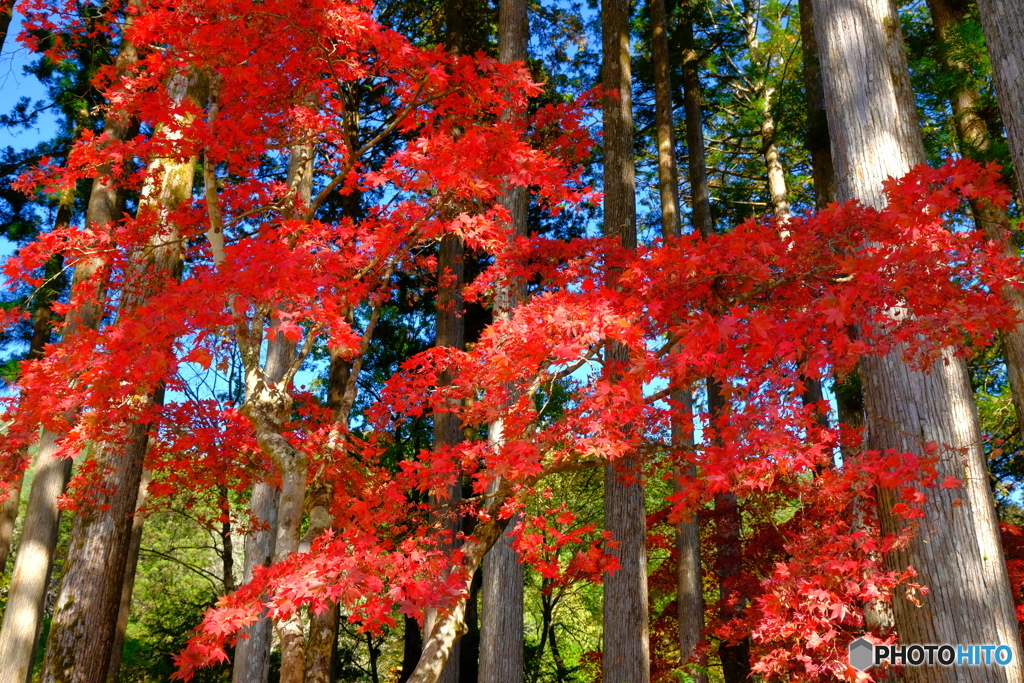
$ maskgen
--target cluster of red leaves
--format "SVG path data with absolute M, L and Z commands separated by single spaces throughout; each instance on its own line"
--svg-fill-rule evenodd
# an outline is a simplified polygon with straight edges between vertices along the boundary
M 394 614 L 450 607 L 460 596 L 463 557 L 437 529 L 439 514 L 418 501 L 443 493 L 461 475 L 471 476 L 475 494 L 446 513 L 488 521 L 486 490 L 499 476 L 514 491 L 497 514 L 510 519 L 534 498 L 548 511 L 519 525 L 513 545 L 548 578 L 598 580 L 615 562 L 604 550 L 616 542 L 544 501 L 542 478 L 639 454 L 653 477 L 673 461 L 697 466 L 664 513 L 669 520 L 691 514 L 723 492 L 738 495 L 757 521 L 740 585 L 753 602 L 743 619 L 709 623 L 709 632 L 725 640 L 752 633 L 761 674 L 802 678 L 845 677 L 843 643 L 862 625 L 858 605 L 913 577 L 881 570 L 876 554 L 904 540 L 875 533 L 872 486 L 900 489 L 907 517 L 915 514 L 922 486 L 935 485 L 927 458 L 874 452 L 831 469 L 832 453 L 850 434 L 815 425 L 813 409 L 799 404 L 804 378 L 847 373 L 863 355 L 896 352 L 925 367 L 947 346 L 986 341 L 1016 321 L 998 293 L 1015 281 L 1020 267 L 978 233 L 950 230 L 943 217 L 968 198 L 1005 202 L 993 170 L 965 161 L 919 170 L 888 186 L 890 206 L 881 211 L 850 203 L 781 224 L 751 221 L 706 239 L 688 235 L 629 251 L 612 239 L 513 238 L 498 199 L 511 185 L 527 186 L 552 209 L 584 199 L 577 164 L 590 147 L 579 106 L 568 105 L 525 116 L 527 100 L 540 91 L 520 66 L 415 47 L 374 21 L 368 3 L 321 0 L 221 0 L 173 3 L 132 2 L 120 38 L 136 45 L 140 58 L 126 73 L 103 73 L 112 115 L 135 117 L 150 131 L 122 144 L 84 134 L 62 168 L 47 163 L 22 181 L 25 188 L 48 191 L 104 172 L 128 190 L 152 186 L 155 166 L 138 160 L 203 158 L 218 171 L 217 197 L 228 237 L 223 263 L 214 264 L 205 237 L 212 207 L 196 199 L 168 213 L 144 212 L 109 226 L 76 226 L 47 233 L 5 265 L 11 281 L 31 281 L 47 257 L 60 252 L 68 264 L 102 253 L 101 273 L 72 292 L 68 312 L 94 297 L 101 281 L 123 296 L 141 286 L 160 292 L 99 331 L 73 335 L 23 367 L 5 449 L 15 455 L 43 423 L 63 435 L 68 452 L 97 441 L 116 447 L 129 422 L 152 422 L 159 444 L 150 455 L 159 494 L 196 486 L 199 480 L 243 489 L 256 479 L 275 480 L 247 419 L 229 407 L 185 394 L 179 368 L 225 362 L 229 335 L 270 324 L 305 345 L 321 339 L 348 359 L 360 355 L 366 342 L 352 315 L 391 297 L 393 273 L 433 267 L 417 250 L 452 232 L 494 261 L 466 293 L 484 302 L 501 282 L 529 282 L 534 295 L 485 331 L 471 352 L 435 349 L 408 360 L 389 382 L 357 435 L 297 394 L 285 437 L 309 457 L 311 473 L 334 483 L 333 529 L 306 551 L 265 569 L 212 610 L 178 661 L 180 677 L 226 657 L 225 648 L 254 619 L 339 603 L 350 620 L 371 631 L 393 624 Z M 402 424 L 418 416 L 451 412 L 476 434 L 501 419 L 504 437 L 500 447 L 480 439 L 420 454 L 392 470 L 383 457 Z M 134 281 L 130 261 L 170 221 L 190 246 L 184 277 L 165 272 L 161 288 Z M 314 195 L 306 216 L 287 211 L 290 189 L 260 170 L 307 142 L 316 144 Z M 710 376 L 723 386 L 728 408 L 714 422 L 672 401 L 670 389 L 693 386 Z M 373 200 L 364 218 L 321 222 L 313 214 L 327 197 L 358 191 Z M 168 84 L 185 77 L 207 79 L 216 104 L 172 103 Z M 672 441 L 671 426 L 699 418 L 705 445 L 690 449 Z M 378 126 L 369 139 L 350 128 L 354 91 L 374 102 L 360 126 Z M 75 13 L 38 0 L 31 21 L 52 23 Z M 166 381 L 171 392 L 164 409 L 137 399 Z M 397 148 L 371 167 L 367 154 L 384 138 Z M 604 352 L 611 341 L 628 348 L 627 361 L 611 361 Z M 556 384 L 570 397 L 556 412 L 547 405 Z

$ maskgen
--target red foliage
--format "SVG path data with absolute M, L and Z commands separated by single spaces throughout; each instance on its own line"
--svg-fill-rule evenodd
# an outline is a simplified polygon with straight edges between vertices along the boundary
M 470 352 L 436 348 L 408 360 L 388 383 L 360 433 L 350 433 L 309 397 L 289 387 L 291 416 L 282 433 L 334 487 L 333 528 L 305 551 L 255 573 L 254 579 L 212 609 L 178 662 L 180 678 L 223 658 L 238 631 L 266 611 L 274 618 L 336 602 L 365 631 L 393 625 L 396 614 L 448 607 L 462 595 L 462 551 L 450 552 L 419 494 L 440 494 L 460 475 L 472 476 L 474 496 L 453 504 L 450 514 L 489 518 L 481 495 L 498 476 L 514 488 L 497 515 L 510 519 L 531 499 L 544 501 L 543 478 L 638 453 L 646 457 L 647 476 L 661 476 L 672 458 L 695 464 L 700 474 L 667 502 L 666 520 L 694 512 L 723 491 L 736 494 L 755 521 L 739 585 L 751 601 L 742 619 L 709 623 L 708 633 L 723 639 L 752 634 L 758 672 L 777 679 L 845 678 L 845 643 L 864 627 L 859 605 L 913 579 L 913 571 L 887 572 L 874 558 L 904 538 L 879 538 L 874 520 L 873 486 L 900 489 L 904 515 L 917 515 L 922 487 L 937 486 L 929 459 L 898 453 L 869 453 L 838 468 L 826 467 L 848 430 L 820 428 L 799 400 L 803 377 L 848 372 L 861 356 L 899 350 L 922 366 L 967 338 L 983 344 L 1015 320 L 998 293 L 1020 269 L 980 233 L 951 230 L 942 217 L 968 198 L 1006 201 L 993 169 L 960 160 L 889 183 L 890 208 L 880 211 L 850 203 L 790 221 L 784 236 L 775 223 L 751 221 L 706 239 L 689 235 L 627 251 L 613 239 L 513 238 L 498 199 L 512 184 L 528 187 L 553 210 L 585 200 L 578 163 L 590 150 L 582 102 L 525 116 L 527 100 L 541 91 L 520 66 L 419 48 L 374 21 L 369 3 L 331 0 L 207 0 L 182 3 L 132 2 L 123 32 L 141 54 L 131 74 L 102 74 L 111 102 L 108 115 L 134 116 L 150 131 L 120 145 L 84 134 L 62 168 L 49 163 L 23 179 L 24 188 L 42 192 L 90 177 L 108 162 L 122 185 L 136 190 L 155 181 L 139 159 L 204 157 L 219 169 L 216 195 L 226 226 L 225 260 L 215 266 L 207 240 L 211 206 L 197 198 L 165 216 L 148 211 L 107 226 L 74 226 L 44 235 L 5 264 L 8 279 L 29 282 L 51 253 L 61 253 L 69 264 L 101 249 L 111 290 L 123 292 L 139 286 L 127 265 L 165 221 L 174 221 L 190 248 L 183 278 L 165 272 L 161 293 L 97 332 L 82 333 L 51 346 L 43 360 L 26 362 L 9 410 L 8 454 L 34 439 L 40 422 L 61 433 L 69 453 L 87 442 L 119 443 L 127 422 L 153 421 L 158 443 L 149 456 L 158 494 L 215 485 L 238 488 L 278 476 L 258 445 L 253 420 L 209 397 L 189 398 L 180 369 L 214 367 L 227 361 L 231 336 L 272 325 L 302 344 L 325 343 L 352 361 L 364 353 L 371 332 L 353 316 L 391 298 L 393 273 L 437 267 L 419 251 L 451 232 L 494 261 L 466 292 L 486 303 L 498 283 L 521 277 L 538 292 L 484 332 Z M 563 581 L 600 578 L 615 562 L 602 550 L 616 541 L 574 521 L 570 501 L 559 501 L 517 527 L 515 546 L 543 576 Z M 392 471 L 383 458 L 398 427 L 417 416 L 450 411 L 475 432 L 501 418 L 505 441 L 500 447 L 479 439 L 419 454 Z M 657 387 L 687 387 L 712 376 L 725 388 L 729 407 L 713 424 L 702 414 L 704 445 L 690 450 L 671 443 L 670 424 L 693 418 Z M 289 188 L 260 164 L 281 164 L 293 143 L 316 143 L 314 198 L 305 215 L 286 211 Z M 167 84 L 186 74 L 210 79 L 217 105 L 170 107 Z M 356 191 L 374 200 L 365 218 L 322 222 L 315 211 L 326 198 Z M 352 91 L 373 99 L 377 137 L 351 132 Z M 556 381 L 568 387 L 572 399 L 556 417 L 537 400 Z M 38 25 L 74 15 L 40 0 L 31 19 Z M 629 360 L 612 369 L 601 352 L 610 339 L 629 348 Z M 135 399 L 166 381 L 170 392 L 162 410 Z M 383 140 L 394 146 L 385 159 L 369 161 Z M 71 294 L 70 311 L 89 296 L 83 287 Z M 89 481 L 82 479 L 72 497 L 86 501 Z M 865 523 L 853 525 L 855 504 Z

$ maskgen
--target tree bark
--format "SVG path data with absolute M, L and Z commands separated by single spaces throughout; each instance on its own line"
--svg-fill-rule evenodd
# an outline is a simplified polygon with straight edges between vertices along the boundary
M 243 584 L 250 582 L 256 566 L 268 566 L 273 559 L 279 491 L 265 482 L 256 482 L 253 486 L 250 508 L 253 519 L 262 526 L 246 535 L 244 546 Z M 272 621 L 265 617 L 242 631 L 236 645 L 232 673 L 232 683 L 268 683 L 272 629 Z
M 926 442 L 939 443 L 938 477 L 953 476 L 964 480 L 964 490 L 929 489 L 917 533 L 908 546 L 887 556 L 889 566 L 900 571 L 911 563 L 931 592 L 921 597 L 922 607 L 914 606 L 900 590 L 893 598 L 896 626 L 903 643 L 1001 643 L 1013 648 L 1013 661 L 1008 667 L 906 667 L 902 675 L 909 683 L 955 681 L 1021 681 L 1020 641 L 1000 542 L 975 409 L 964 363 L 949 352 L 926 373 L 909 369 L 898 350 L 883 358 L 865 358 L 861 364 L 869 448 L 922 454 Z M 918 126 L 898 15 L 893 4 L 885 0 L 814 0 L 814 10 L 839 200 L 856 199 L 879 208 L 885 203 L 881 182 L 888 176 L 898 177 L 925 159 Z M 883 532 L 893 532 L 905 524 L 892 514 L 893 492 L 879 490 L 879 514 Z M 954 503 L 964 497 L 968 504 Z
M 108 668 L 107 683 L 119 683 L 127 627 L 130 615 L 133 590 L 137 573 L 144 523 L 142 511 L 148 496 L 148 486 L 152 475 L 148 470 L 143 472 L 142 480 L 139 487 L 136 508 L 133 516 L 124 577 L 121 593 L 114 640 L 112 645 L 110 664 Z
M 480 683 L 522 683 L 524 672 L 523 598 L 524 588 L 524 569 L 515 550 L 511 549 L 509 536 L 504 533 L 484 557 L 480 604 L 479 661 L 477 679 Z M 526 61 L 529 29 L 526 0 L 501 0 L 499 10 L 499 61 L 503 63 Z M 507 192 L 502 202 L 511 215 L 514 235 L 526 235 L 528 203 L 526 188 L 514 187 Z M 509 319 L 516 304 L 519 282 L 504 282 L 499 284 L 494 303 L 494 319 Z M 489 426 L 489 439 L 494 448 L 499 448 L 504 444 L 503 423 L 499 419 Z M 495 493 L 500 485 L 500 480 L 494 480 L 488 492 Z M 517 523 L 515 519 L 508 524 L 510 533 Z
M 604 484 L 605 527 L 620 545 L 612 554 L 618 557 L 620 569 L 605 576 L 603 615 L 603 680 L 607 683 L 650 683 L 650 667 L 646 540 L 646 517 L 644 487 L 640 482 L 630 484 L 622 480 L 623 474 L 638 479 L 643 475 L 639 458 L 629 455 L 605 467 Z M 629 0 L 602 0 L 602 83 L 605 89 L 617 91 L 619 97 L 606 97 L 603 102 L 604 145 L 604 235 L 618 235 L 624 248 L 635 248 L 637 243 L 635 204 L 635 176 L 631 85 Z M 628 362 L 628 348 L 610 343 L 605 350 L 613 374 L 619 371 L 613 366 Z
M 665 0 L 651 0 L 650 8 L 652 37 L 651 45 L 655 91 L 659 184 L 663 236 L 667 239 L 681 236 L 681 225 L 671 79 Z M 681 663 L 686 664 L 693 658 L 701 641 L 704 624 L 704 610 L 699 523 L 694 514 L 676 524 L 676 546 L 678 555 L 676 579 L 677 605 Z M 673 418 L 673 444 L 693 447 L 693 428 L 689 418 Z M 687 389 L 673 391 L 672 400 L 686 413 L 692 412 L 692 392 Z M 706 683 L 707 677 L 702 670 L 692 668 L 689 672 L 695 683 Z M 703 164 L 702 133 L 696 130 L 699 150 L 690 149 L 691 157 L 695 152 L 701 154 L 698 163 Z M 691 63 L 689 80 L 692 89 L 696 65 Z M 679 477 L 682 473 L 677 466 L 675 490 L 680 492 Z M 704 207 L 703 215 L 710 219 L 709 207 Z M 683 21 L 689 24 L 692 36 L 692 25 L 688 17 Z M 697 106 L 698 119 L 700 106 L 698 99 Z M 691 464 L 689 474 L 695 473 Z M 552 631 L 552 645 L 554 650 L 554 635 Z
M 736 495 L 729 490 L 714 497 L 715 532 L 717 553 L 715 559 L 715 571 L 719 586 L 719 618 L 723 623 L 743 618 L 747 598 L 737 589 L 736 583 L 740 577 L 742 569 L 742 519 Z M 718 653 L 726 683 L 742 683 L 748 680 L 752 672 L 749 653 L 749 634 L 733 641 L 722 640 L 719 644 Z M 719 384 L 708 377 L 707 386 L 710 419 L 715 420 L 727 410 L 728 406 Z
M 60 435 L 43 427 L 40 439 L 18 555 L 13 569 L 7 604 L 0 633 L 0 683 L 24 683 L 31 673 L 36 643 L 41 626 L 48 580 L 58 537 L 60 514 L 56 503 L 70 478 L 72 460 L 58 456 Z M 93 287 L 91 300 L 67 314 L 63 337 L 70 340 L 81 331 L 98 329 L 102 316 L 103 285 L 96 282 L 106 263 L 101 255 L 76 262 L 71 291 L 81 291 L 86 287 Z M 86 223 L 101 228 L 120 219 L 124 208 L 124 197 L 113 180 L 101 180 L 111 169 L 102 167 L 92 185 L 86 213 Z M 105 120 L 104 133 L 112 142 L 127 139 L 132 124 L 115 115 Z M 123 41 L 115 65 L 122 72 L 138 59 L 131 42 Z
M 651 54 L 654 80 L 655 100 L 655 125 L 657 140 L 657 151 L 662 233 L 665 238 L 676 237 L 681 234 L 681 223 L 679 201 L 679 184 L 675 145 L 674 114 L 666 16 L 665 0 L 650 0 L 651 38 Z
M 422 653 L 422 636 L 418 622 L 407 615 L 404 619 L 403 654 L 401 672 L 397 683 L 406 683 L 412 675 Z
M 63 275 L 63 256 L 55 255 L 48 260 L 44 270 L 45 284 L 38 290 L 33 320 L 33 332 L 27 357 L 30 361 L 43 358 L 45 346 L 51 341 L 53 316 L 52 304 L 63 288 L 66 281 Z M 0 506 L 0 577 L 5 573 L 20 504 L 24 473 L 21 473 L 13 484 L 9 495 Z M 55 229 L 65 228 L 71 221 L 73 192 L 65 191 L 61 197 L 54 225 Z
M 821 209 L 836 201 L 836 187 L 835 172 L 832 161 L 827 115 L 825 109 L 820 61 L 815 30 L 813 6 L 812 0 L 799 0 L 800 29 L 806 114 L 806 126 L 805 145 L 810 156 L 816 208 Z
M 132 517 L 137 503 L 151 424 L 136 423 L 128 426 L 124 448 L 106 446 L 99 448 L 96 458 L 104 475 L 95 506 L 80 512 L 73 523 L 67 561 L 50 632 L 41 680 L 45 683 L 93 682 L 105 679 L 108 673 L 132 531 Z M 159 225 L 147 244 L 132 255 L 129 276 L 138 290 L 123 292 L 118 317 L 129 315 L 158 292 L 166 275 L 180 272 L 183 244 L 176 225 L 166 219 L 167 214 L 192 196 L 196 158 L 182 162 L 153 160 L 149 170 L 156 183 L 142 190 L 140 209 L 155 211 Z M 205 102 L 206 83 L 197 74 L 176 76 L 168 86 L 175 101 L 180 102 L 187 97 L 199 102 Z M 154 403 L 162 402 L 163 388 L 157 388 L 147 399 Z
M 478 678 L 479 683 L 522 683 L 524 669 L 523 603 L 524 583 L 524 569 L 515 550 L 511 548 L 508 534 L 503 534 L 488 552 L 483 561 L 483 580 L 481 598 L 480 656 Z M 501 425 L 500 421 L 490 425 L 492 443 L 500 446 L 502 442 Z M 496 493 L 498 482 L 489 489 L 489 493 Z M 510 532 L 515 523 L 514 519 L 509 525 Z
M 260 310 L 250 322 L 242 323 L 248 330 L 236 336 L 245 369 L 246 393 L 240 411 L 252 422 L 260 448 L 277 469 L 281 482 L 277 508 L 273 562 L 278 563 L 299 551 L 304 504 L 307 491 L 308 458 L 282 435 L 283 427 L 292 410 L 291 382 L 308 348 L 298 352 L 296 343 L 277 331 L 278 322 L 272 310 Z M 281 658 L 280 683 L 303 683 L 305 676 L 305 631 L 301 613 L 297 610 L 290 615 L 274 622 L 274 627 L 280 644 Z M 286 180 L 290 201 L 283 211 L 285 218 L 293 218 L 310 204 L 314 150 L 310 144 L 296 144 L 291 148 Z M 216 189 L 212 169 L 207 169 L 208 205 L 216 202 Z M 264 323 L 269 321 L 270 328 L 266 359 L 261 356 Z M 251 653 L 257 665 L 261 660 L 261 653 Z M 211 232 L 221 227 L 211 224 Z M 223 257 L 215 256 L 220 266 Z
M 1024 81 L 1024 16 L 1018 3 L 1006 0 L 978 0 L 979 11 L 992 67 L 992 73 L 1000 111 L 1006 130 L 1012 160 L 1018 180 L 1024 172 L 1024 90 L 1021 86 Z
M 466 601 L 465 596 L 447 611 L 436 613 L 430 631 L 424 639 L 421 657 L 406 683 L 434 683 L 440 679 L 456 643 L 466 633 L 465 620 Z M 461 546 L 464 555 L 460 569 L 465 579 L 462 588 L 464 595 L 469 596 L 474 575 L 484 556 L 505 531 L 509 520 L 497 520 L 499 507 L 508 499 L 506 494 L 499 493 L 489 509 L 491 521 L 477 525 L 474 529 L 473 536 Z
M 462 289 L 464 282 L 464 249 L 462 239 L 454 234 L 445 234 L 441 240 L 438 261 L 438 285 L 435 343 L 437 347 L 446 346 L 464 350 L 464 319 L 462 315 Z M 434 448 L 459 444 L 463 438 L 461 422 L 456 414 L 442 412 L 434 415 L 433 436 Z M 460 642 L 456 641 L 452 646 L 452 650 L 446 657 L 447 662 L 439 680 L 443 683 L 459 683 Z M 456 534 L 461 530 L 461 520 L 455 514 L 448 514 L 440 522 L 450 536 L 450 548 L 454 550 L 457 546 Z M 447 500 L 435 500 L 435 506 L 444 506 L 462 499 L 462 484 L 458 481 L 449 488 Z M 438 616 L 435 610 L 428 610 L 424 618 L 424 633 L 425 639 L 433 632 L 438 622 Z M 440 380 L 442 385 L 449 383 L 452 378 L 444 372 Z M 465 617 L 464 603 L 459 613 L 459 620 Z M 462 623 L 458 626 L 460 638 L 466 624 Z
M 966 87 L 957 91 L 951 101 L 958 139 L 964 156 L 982 159 L 991 146 L 988 126 L 977 111 L 979 95 L 976 90 Z M 1001 342 L 1018 428 L 1024 425 L 1024 323 L 1015 329 L 1001 334 Z M 952 57 L 947 45 L 965 20 L 965 6 L 950 0 L 929 0 L 928 4 L 944 64 L 951 73 L 962 72 L 967 68 Z M 972 211 L 977 227 L 983 230 L 989 238 L 1003 245 L 1005 251 L 1012 256 L 1019 257 L 1019 251 L 1009 233 L 1009 225 L 1005 211 L 988 202 L 972 201 Z M 1019 318 L 1024 319 L 1024 292 L 1008 286 L 1003 292 L 1004 298 L 1013 305 Z M 1019 45 L 1024 49 L 1024 41 Z
M 702 99 L 699 72 L 699 58 L 695 43 L 693 19 L 689 13 L 694 11 L 690 5 L 680 26 L 682 50 L 681 81 L 682 81 L 685 116 L 686 142 L 688 151 L 688 178 L 690 187 L 693 228 L 701 235 L 706 237 L 712 234 L 713 228 L 710 200 L 710 187 L 707 174 L 705 144 L 703 130 Z

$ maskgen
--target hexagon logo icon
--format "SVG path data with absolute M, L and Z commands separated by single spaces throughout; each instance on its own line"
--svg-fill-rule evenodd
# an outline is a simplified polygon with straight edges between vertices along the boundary
M 874 645 L 864 637 L 860 637 L 850 643 L 848 648 L 849 662 L 850 666 L 859 671 L 864 671 L 872 666 L 874 662 Z

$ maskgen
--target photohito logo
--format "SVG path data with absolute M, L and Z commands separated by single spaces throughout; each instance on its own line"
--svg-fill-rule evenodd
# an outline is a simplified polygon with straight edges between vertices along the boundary
M 849 665 L 860 672 L 887 662 L 894 665 L 903 665 L 916 666 L 938 664 L 944 666 L 963 665 L 972 666 L 995 665 L 1006 666 L 1013 660 L 1013 652 L 1008 645 L 967 645 L 935 644 L 921 645 L 917 644 L 904 646 L 896 645 L 875 645 L 865 638 L 861 637 L 849 643 Z

